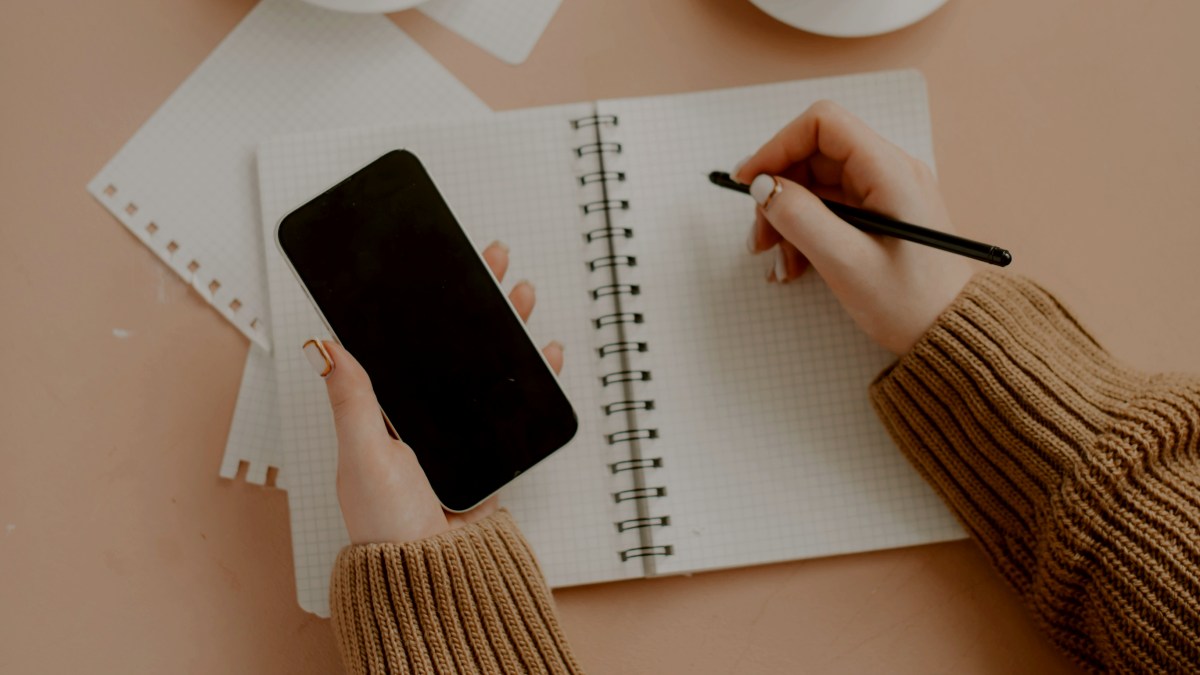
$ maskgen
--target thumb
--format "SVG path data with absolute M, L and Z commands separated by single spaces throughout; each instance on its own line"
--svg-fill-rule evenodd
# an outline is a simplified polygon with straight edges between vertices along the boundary
M 367 373 L 352 355 L 335 342 L 312 339 L 304 344 L 305 355 L 317 371 L 325 380 L 328 395 L 333 414 L 340 448 L 365 447 L 365 441 L 376 440 L 372 437 L 388 438 L 380 408 Z
M 792 244 L 812 262 L 819 272 L 834 265 L 841 265 L 859 259 L 872 242 L 869 236 L 843 221 L 831 212 L 816 195 L 803 186 L 784 178 L 760 173 L 751 183 L 750 192 L 758 204 L 765 218 L 780 235 Z

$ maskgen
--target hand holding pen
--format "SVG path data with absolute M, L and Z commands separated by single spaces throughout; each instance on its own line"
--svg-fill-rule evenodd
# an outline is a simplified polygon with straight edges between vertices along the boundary
M 956 297 L 975 271 L 965 258 L 893 236 L 880 237 L 851 226 L 821 200 L 847 205 L 870 215 L 885 214 L 891 222 L 920 223 L 926 232 L 950 233 L 954 230 L 931 169 L 870 129 L 866 124 L 833 102 L 822 101 L 811 106 L 736 168 L 731 178 L 746 187 L 758 203 L 748 245 L 754 254 L 776 248 L 776 259 L 768 279 L 782 283 L 797 278 L 812 265 L 859 326 L 880 345 L 898 355 L 908 351 Z
M 863 209 L 827 199 L 821 197 L 821 202 L 835 215 L 847 223 L 868 234 L 894 237 L 1002 267 L 1011 263 L 1011 253 L 1002 248 L 901 221 Z M 755 177 L 753 184 L 748 185 L 737 182 L 727 173 L 716 171 L 709 173 L 709 180 L 715 185 L 750 195 L 757 193 L 762 197 L 757 199 L 765 210 L 774 196 L 782 192 L 783 183 L 778 177 L 761 174 Z

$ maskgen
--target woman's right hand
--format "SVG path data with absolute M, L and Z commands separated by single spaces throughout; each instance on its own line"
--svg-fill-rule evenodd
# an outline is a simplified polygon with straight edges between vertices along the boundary
M 960 292 L 973 273 L 972 265 L 959 256 L 905 241 L 865 234 L 836 217 L 817 197 L 842 202 L 933 229 L 954 231 L 931 169 L 876 133 L 848 111 L 829 101 L 818 101 L 736 168 L 733 178 L 751 186 L 751 193 L 759 204 L 750 246 L 755 253 L 779 246 L 773 278 L 782 283 L 800 276 L 811 263 L 855 321 L 876 342 L 897 355 L 907 352 Z M 769 177 L 778 176 L 783 189 L 766 203 L 774 184 Z

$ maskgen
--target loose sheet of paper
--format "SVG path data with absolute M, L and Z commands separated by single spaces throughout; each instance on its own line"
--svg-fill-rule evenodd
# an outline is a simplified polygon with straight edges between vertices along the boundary
M 276 353 L 283 462 L 279 483 L 289 492 L 299 600 L 304 609 L 327 615 L 329 572 L 339 550 L 347 541 L 335 492 L 336 440 L 325 388 L 299 349 L 305 338 L 328 335 L 315 310 L 274 244 L 275 225 L 285 214 L 393 148 L 411 149 L 421 160 L 478 248 L 501 239 L 512 248 L 507 288 L 524 276 L 536 283 L 538 299 L 529 330 L 540 344 L 556 338 L 568 346 L 561 380 L 578 414 L 580 428 L 573 441 L 502 491 L 500 503 L 516 515 L 551 584 L 558 586 L 641 576 L 641 566 L 622 563 L 618 553 L 630 536 L 618 534 L 615 523 L 630 516 L 631 505 L 616 503 L 612 494 L 629 486 L 628 474 L 613 474 L 608 465 L 625 458 L 624 448 L 604 441 L 614 422 L 602 414 L 601 367 L 596 357 L 599 334 L 592 323 L 608 304 L 593 299 L 589 291 L 598 282 L 586 261 L 601 254 L 583 235 L 593 225 L 579 206 L 594 195 L 580 185 L 579 176 L 593 170 L 594 157 L 578 158 L 572 148 L 592 141 L 591 130 L 572 130 L 569 120 L 592 114 L 590 103 L 495 115 L 476 123 L 353 130 L 295 136 L 267 141 L 258 153 L 272 320 L 279 346 Z M 411 317 L 414 331 L 420 329 L 420 317 Z
M 562 0 L 431 0 L 420 5 L 419 10 L 499 58 L 513 65 L 524 62 L 560 5 Z
M 487 110 L 484 104 L 384 16 L 330 12 L 295 0 L 262 0 L 87 186 L 96 199 L 220 312 L 262 348 L 271 349 L 255 181 L 253 151 L 260 139 L 280 133 Z
M 232 479 L 236 477 L 242 464 L 246 465 L 245 482 L 262 485 L 266 483 L 269 468 L 282 469 L 278 440 L 280 435 L 275 364 L 271 355 L 253 342 L 247 354 L 235 409 L 219 473 L 222 477 Z
M 279 466 L 277 401 L 268 334 L 269 313 L 263 266 L 254 152 L 260 139 L 287 130 L 313 129 L 448 115 L 485 113 L 485 105 L 385 17 L 332 12 L 288 0 L 264 0 L 244 19 L 92 181 L 87 189 L 170 267 L 194 285 L 202 296 L 253 340 L 220 474 L 232 478 L 243 461 L 249 465 L 245 480 L 262 484 L 269 466 Z

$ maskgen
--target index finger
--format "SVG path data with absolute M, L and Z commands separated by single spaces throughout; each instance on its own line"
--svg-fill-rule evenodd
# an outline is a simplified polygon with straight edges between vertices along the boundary
M 482 256 L 491 271 L 498 281 L 503 282 L 509 263 L 509 249 L 506 244 L 499 241 L 494 241 L 483 251 Z
M 871 164 L 886 164 L 896 150 L 894 146 L 851 113 L 832 101 L 822 100 L 813 104 L 803 113 L 778 132 L 739 167 L 734 178 L 747 185 L 759 174 L 778 175 L 793 165 L 819 154 L 837 162 L 845 163 L 853 159 L 865 160 Z

